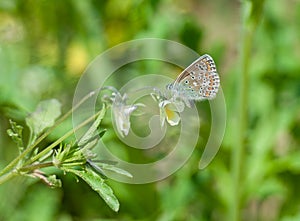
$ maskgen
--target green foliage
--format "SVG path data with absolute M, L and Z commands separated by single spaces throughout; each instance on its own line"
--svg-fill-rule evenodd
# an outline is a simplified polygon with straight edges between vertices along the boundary
M 105 106 L 95 115 L 96 119 L 92 125 L 76 144 L 62 143 L 63 139 L 59 140 L 60 147 L 54 152 L 52 148 L 56 145 L 50 145 L 40 152 L 36 146 L 40 141 L 35 141 L 38 136 L 43 137 L 43 133 L 46 128 L 56 127 L 55 120 L 61 113 L 60 108 L 60 104 L 56 99 L 43 101 L 39 103 L 35 111 L 26 118 L 26 122 L 29 128 L 31 133 L 26 150 L 24 151 L 22 135 L 23 127 L 10 120 L 10 123 L 12 128 L 8 130 L 8 134 L 20 149 L 20 155 L 3 170 L 1 171 L 0 184 L 15 176 L 20 175 L 37 178 L 41 180 L 51 187 L 62 187 L 61 180 L 57 178 L 55 174 L 48 174 L 38 169 L 54 166 L 67 173 L 71 173 L 83 179 L 95 191 L 100 195 L 110 208 L 116 212 L 119 210 L 119 203 L 112 190 L 105 182 L 102 177 L 106 178 L 101 168 L 113 171 L 122 175 L 133 177 L 130 173 L 114 166 L 102 162 L 99 166 L 91 160 L 96 156 L 92 151 L 98 141 L 105 133 L 100 128 L 100 124 L 105 114 L 106 110 Z M 98 169 L 95 173 L 91 168 L 91 166 Z M 44 161 L 51 157 L 53 161 Z
M 121 175 L 122 175 L 126 176 L 130 178 L 133 178 L 132 174 L 131 174 L 127 171 L 122 169 L 110 164 L 106 163 L 99 163 L 99 166 L 100 164 L 102 168 L 106 170 L 112 171 Z
M 77 170 L 69 168 L 64 168 L 65 171 L 68 172 L 72 173 L 78 176 L 83 179 L 86 183 L 90 185 L 93 190 L 97 192 L 110 207 L 110 208 L 116 212 L 119 210 L 119 203 L 112 190 L 97 173 L 90 169 L 86 169 L 85 171 Z
M 100 138 L 104 135 L 105 131 L 101 131 L 99 127 L 102 120 L 104 116 L 106 111 L 105 110 L 105 106 L 103 106 L 102 110 L 103 110 L 99 115 L 91 126 L 88 130 L 82 137 L 78 142 L 78 146 L 83 146 L 81 147 L 86 148 L 87 144 L 91 141 L 93 140 L 93 139 L 96 135 L 100 137 Z
M 38 137 L 45 129 L 50 127 L 54 125 L 55 120 L 61 115 L 61 106 L 60 102 L 54 99 L 50 99 L 52 100 L 43 101 L 39 103 L 35 111 L 29 115 L 26 119 L 26 123 L 30 130 L 33 135 L 33 136 Z
M 8 172 L 18 168 L 18 173 L 0 177 L 7 179 L 21 175 L 12 181 L 0 185 L 0 220 L 162 220 L 231 220 L 298 221 L 300 216 L 300 193 L 299 188 L 300 158 L 300 140 L 299 99 L 300 91 L 299 70 L 300 5 L 298 1 L 249 0 L 239 1 L 220 0 L 212 1 L 167 1 L 163 0 L 141 1 L 124 1 L 120 0 L 106 1 L 76 1 L 72 0 L 56 1 L 13 0 L 0 2 L 0 164 L 1 170 L 8 165 L 17 153 L 16 146 L 20 149 L 18 159 Z M 93 58 L 110 47 L 127 40 L 137 39 L 143 37 L 156 37 L 178 41 L 192 48 L 200 54 L 210 53 L 216 62 L 225 96 L 228 116 L 226 134 L 219 152 L 211 164 L 203 170 L 198 171 L 198 163 L 210 131 L 210 110 L 207 102 L 197 104 L 201 121 L 200 139 L 191 159 L 177 172 L 163 181 L 142 185 L 130 185 L 105 179 L 106 170 L 130 177 L 132 176 L 111 163 L 91 158 L 91 165 L 86 157 L 92 157 L 100 138 L 114 154 L 124 161 L 135 162 L 153 161 L 153 153 L 133 150 L 118 140 L 106 116 L 101 121 L 101 126 L 84 138 L 80 144 L 66 141 L 66 137 L 72 138 L 72 131 L 66 135 L 66 125 L 52 130 L 54 121 L 59 114 L 60 105 L 55 105 L 54 110 L 42 115 L 38 112 L 28 118 L 32 134 L 31 138 L 24 119 L 40 100 L 48 100 L 55 97 L 61 101 L 63 112 L 71 105 L 74 89 L 81 74 Z M 146 61 L 140 65 L 121 68 L 121 75 L 109 80 L 119 88 L 132 77 L 150 73 L 159 73 L 174 78 L 181 71 L 170 66 Z M 81 182 L 76 183 L 73 176 L 65 176 L 63 172 L 77 176 L 88 184 L 91 188 Z M 39 180 L 53 187 L 63 185 L 58 189 L 48 188 L 35 181 Z M 115 195 L 121 203 L 119 213 L 114 213 L 105 203 L 115 210 L 120 207 Z M 38 141 L 50 130 L 51 134 Z M 168 151 L 160 149 L 159 156 Z M 160 49 L 149 48 L 158 54 Z M 42 152 L 49 146 L 52 151 Z M 34 142 L 40 141 L 30 150 Z M 140 134 L 148 134 L 146 129 Z M 105 199 L 103 203 L 98 194 Z
M 86 162 L 86 160 L 83 153 L 79 147 L 74 147 L 74 146 L 70 144 L 66 144 L 65 146 L 61 145 L 59 149 L 56 152 L 53 159 L 53 165 L 57 167 L 62 169 L 70 167 L 79 166 L 81 166 L 85 164 Z
M 7 132 L 8 134 L 17 145 L 18 149 L 19 147 L 19 152 L 22 152 L 24 148 L 24 146 L 22 136 L 23 127 L 19 125 L 15 124 L 17 123 L 11 120 L 9 120 L 11 127 L 11 129 L 8 129 Z

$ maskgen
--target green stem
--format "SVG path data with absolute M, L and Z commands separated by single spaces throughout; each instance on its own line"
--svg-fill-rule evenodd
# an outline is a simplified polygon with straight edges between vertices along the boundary
M 28 165 L 33 162 L 37 160 L 41 157 L 48 153 L 50 151 L 56 146 L 64 140 L 71 135 L 76 131 L 84 126 L 90 122 L 96 117 L 100 114 L 101 114 L 102 110 L 101 110 L 83 122 L 75 128 L 69 131 L 63 136 L 47 147 L 42 151 L 33 157 L 25 163 L 24 164 L 25 166 L 19 169 L 18 171 L 25 169 L 28 170 L 28 168 L 34 168 L 36 165 L 36 169 L 39 168 L 41 168 L 41 165 L 45 167 L 48 166 L 52 166 L 53 164 L 46 163 L 45 165 L 39 164 L 33 165 Z M 5 175 L 0 177 L 0 184 L 1 184 L 7 181 L 20 173 L 17 172 L 17 170 L 14 170 L 9 173 Z
M 34 171 L 32 170 L 48 167 L 53 166 L 53 162 L 45 162 L 43 163 L 34 164 L 26 166 L 25 166 L 19 169 L 19 171 L 23 172 L 30 171 Z
M 246 140 L 246 136 L 248 124 L 248 97 L 249 75 L 249 65 L 251 45 L 253 33 L 244 33 L 242 51 L 242 74 L 240 78 L 240 92 L 239 106 L 238 110 L 239 110 L 238 122 L 239 124 L 237 128 L 238 129 L 237 138 L 237 142 L 233 152 L 233 193 L 231 217 L 230 220 L 235 221 L 240 220 L 241 213 L 240 215 L 242 200 L 242 195 L 243 195 L 242 191 L 243 183 L 242 174 L 244 167 L 244 156 Z
M 241 74 L 238 82 L 239 86 L 240 96 L 238 100 L 238 113 L 237 138 L 236 145 L 233 149 L 232 154 L 232 164 L 233 182 L 232 197 L 230 209 L 230 214 L 229 221 L 237 221 L 241 220 L 241 212 L 244 201 L 244 181 L 245 172 L 244 168 L 245 156 L 245 152 L 247 139 L 249 100 L 249 71 L 251 56 L 251 52 L 254 35 L 258 24 L 261 18 L 262 13 L 263 9 L 264 2 L 263 0 L 257 3 L 248 1 L 243 1 L 243 27 L 241 51 Z M 253 5 L 247 5 L 247 3 L 251 4 Z
M 4 169 L 0 171 L 0 176 L 1 176 L 14 168 L 17 163 L 28 154 L 44 139 L 62 122 L 75 110 L 83 103 L 88 99 L 96 94 L 95 91 L 93 91 L 87 95 L 81 100 L 70 110 L 65 114 L 58 120 L 57 119 L 56 123 L 43 134 L 30 146 L 26 149 L 19 155 L 7 165 Z
M 14 170 L 15 171 L 11 171 L 11 172 L 0 177 L 0 185 L 11 179 L 19 174 L 18 172 Z
M 59 144 L 64 140 L 70 136 L 79 129 L 83 127 L 84 126 L 89 123 L 97 117 L 103 111 L 101 108 L 101 110 L 97 112 L 97 113 L 90 117 L 73 129 L 72 129 L 69 131 L 63 136 L 47 147 L 36 155 L 32 157 L 29 161 L 24 164 L 27 165 L 37 160 L 46 154 L 53 149 L 53 148 Z

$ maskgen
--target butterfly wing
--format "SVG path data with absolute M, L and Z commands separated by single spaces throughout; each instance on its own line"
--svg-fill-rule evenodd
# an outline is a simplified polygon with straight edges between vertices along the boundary
M 200 57 L 189 66 L 180 74 L 172 85 L 172 90 L 176 92 L 178 96 L 182 97 L 189 100 L 194 100 L 213 99 L 216 95 L 218 91 L 220 84 L 220 79 L 217 72 L 215 64 L 213 60 L 209 55 L 206 54 Z

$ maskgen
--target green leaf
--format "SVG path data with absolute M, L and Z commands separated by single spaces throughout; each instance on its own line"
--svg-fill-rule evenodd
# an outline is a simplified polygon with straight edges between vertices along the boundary
M 98 132 L 97 132 L 99 128 L 100 123 L 104 116 L 106 111 L 105 105 L 103 105 L 101 113 L 98 116 L 95 121 L 89 129 L 82 137 L 79 141 L 78 144 L 78 146 L 82 146 L 88 143 L 91 139 L 94 140 L 95 139 L 92 139 Z M 98 133 L 103 136 L 103 131 L 102 131 Z
M 60 144 L 60 148 L 55 151 L 55 154 L 52 161 L 54 165 L 55 166 L 62 169 L 68 167 L 80 166 L 86 163 L 86 159 L 85 156 L 80 148 L 76 146 L 69 144 L 64 144 L 66 145 Z
M 91 169 L 95 170 L 93 171 L 100 175 L 103 179 L 107 179 L 107 177 L 104 173 L 102 169 L 103 168 L 101 168 L 95 163 L 91 160 L 87 160 L 87 165 L 91 167 Z
M 112 210 L 116 212 L 119 210 L 120 205 L 118 200 L 114 194 L 112 189 L 111 188 L 111 187 L 106 184 L 104 179 L 96 173 L 87 167 L 86 170 L 77 170 L 69 168 L 65 168 L 64 171 L 72 173 L 83 179 L 93 190 L 97 192 Z
M 103 169 L 112 171 L 119 174 L 124 175 L 130 178 L 134 177 L 131 175 L 133 174 L 131 174 L 127 171 L 113 165 L 105 164 L 101 164 L 101 166 Z
M 26 123 L 34 135 L 37 136 L 41 133 L 47 128 L 53 126 L 53 125 L 55 121 L 61 114 L 61 106 L 60 102 L 55 99 L 49 99 L 51 100 L 46 100 L 39 103 L 35 111 L 29 115 L 26 119 Z
M 52 187 L 60 188 L 62 186 L 61 181 L 60 179 L 56 178 L 56 175 L 49 175 L 51 176 L 47 177 L 48 184 Z
M 8 129 L 7 132 L 8 134 L 17 145 L 19 149 L 19 152 L 22 152 L 24 149 L 23 141 L 22 139 L 22 135 L 23 127 L 19 125 L 17 125 L 14 121 L 10 120 L 9 120 L 11 127 L 11 129 Z

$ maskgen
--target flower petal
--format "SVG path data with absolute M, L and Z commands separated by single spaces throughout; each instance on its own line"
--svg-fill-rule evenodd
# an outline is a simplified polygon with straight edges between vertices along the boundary
M 172 126 L 178 125 L 180 121 L 180 117 L 178 113 L 174 111 L 173 112 L 170 108 L 169 110 L 167 106 L 165 109 L 167 122 Z
M 163 127 L 165 122 L 166 116 L 166 115 L 165 111 L 163 107 L 161 107 L 160 110 L 160 121 L 161 127 Z
M 113 99 L 112 111 L 115 121 L 116 126 L 117 128 L 117 132 L 123 137 L 127 136 L 129 132 L 130 128 L 130 116 L 133 111 L 137 109 L 137 105 L 126 105 L 126 103 L 127 95 L 125 94 L 124 93 L 123 98 L 121 94 L 114 93 L 116 94 L 113 94 L 114 98 Z
M 165 100 L 159 103 L 160 113 L 160 119 L 161 127 L 165 126 L 164 125 L 165 120 L 172 126 L 178 125 L 180 121 L 180 116 L 178 113 L 179 111 L 183 111 L 184 107 L 184 104 L 181 102 L 176 102 L 176 103 L 169 100 Z

